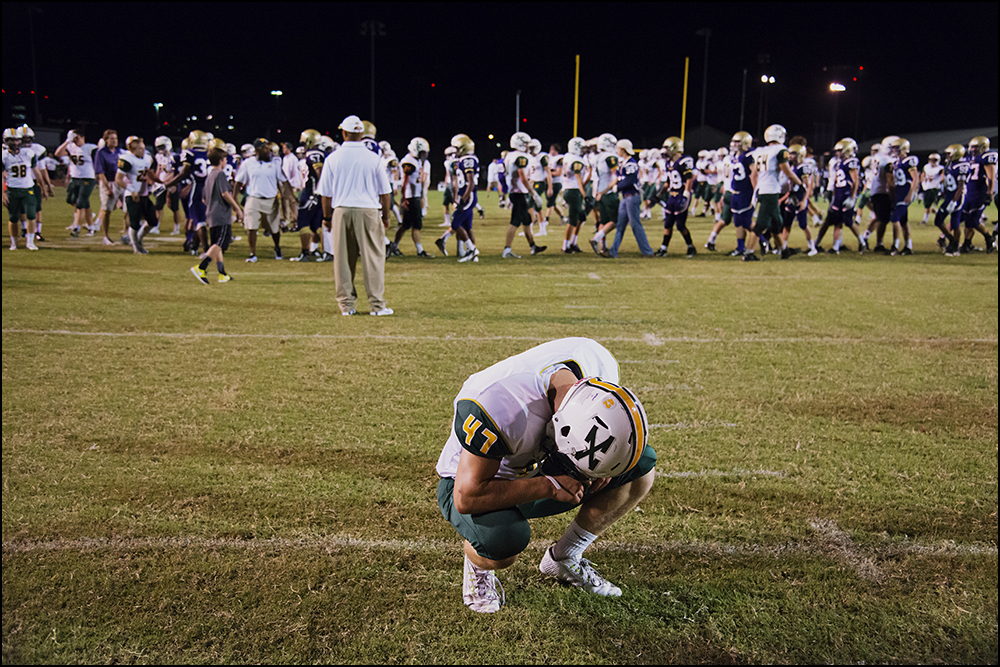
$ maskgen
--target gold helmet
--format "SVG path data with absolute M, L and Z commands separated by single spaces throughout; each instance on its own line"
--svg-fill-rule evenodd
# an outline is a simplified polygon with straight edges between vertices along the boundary
M 125 145 L 126 149 L 131 149 L 133 142 L 142 141 L 142 138 L 136 135 L 129 135 L 125 141 Z
M 802 164 L 806 156 L 806 147 L 800 144 L 793 144 L 788 147 L 788 153 L 790 157 L 795 155 L 796 164 Z M 841 144 L 838 141 L 838 146 Z
M 950 164 L 957 162 L 965 156 L 965 148 L 960 144 L 951 144 L 944 151 L 944 155 L 947 162 Z
M 209 143 L 209 150 L 214 149 L 218 149 L 228 154 L 226 143 L 220 138 L 215 137 Z
M 670 136 L 663 142 L 662 146 L 668 157 L 672 158 L 683 153 L 684 151 L 684 142 L 678 137 L 674 136 Z
M 191 144 L 190 143 L 189 138 L 182 139 L 181 146 L 182 151 L 186 151 L 190 149 Z
M 315 129 L 306 129 L 301 133 L 299 141 L 302 144 L 308 149 L 315 148 L 318 144 L 319 140 L 322 135 Z
M 362 121 L 363 128 L 362 137 L 374 139 L 376 135 L 376 128 L 374 124 L 370 121 L 364 120 L 366 121 Z
M 911 145 L 909 141 L 903 138 L 899 138 L 896 147 L 896 152 L 900 157 L 904 157 L 909 154 Z
M 206 132 L 199 130 L 194 130 L 189 133 L 187 140 L 189 149 L 194 150 L 199 149 L 204 150 L 208 149 L 210 140 L 209 136 Z
M 753 139 L 752 135 L 745 131 L 739 131 L 733 135 L 730 144 L 730 150 L 733 152 L 742 151 L 746 151 L 750 149 L 752 145 Z
M 280 145 L 275 142 L 269 142 L 269 146 L 272 156 L 280 156 L 281 152 Z
M 990 147 L 990 142 L 987 136 L 976 136 L 969 141 L 968 148 L 968 153 L 970 157 L 973 157 L 981 155 L 988 151 Z
M 835 151 L 840 151 L 842 158 L 846 159 L 852 157 L 856 154 L 858 146 L 856 142 L 851 138 L 844 138 L 837 142 L 834 148 Z
M 457 156 L 460 157 L 473 154 L 475 150 L 475 144 L 467 134 L 456 134 L 451 140 L 451 146 L 455 148 Z

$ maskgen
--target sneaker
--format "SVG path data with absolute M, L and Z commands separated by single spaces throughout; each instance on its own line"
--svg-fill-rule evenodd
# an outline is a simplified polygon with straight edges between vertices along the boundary
M 70 236 L 74 238 L 78 238 L 79 237 L 80 229 L 78 228 L 72 228 L 68 231 L 70 231 Z
M 519 255 L 514 254 L 511 250 L 507 249 L 506 248 L 502 255 L 502 258 L 514 258 L 518 259 L 522 257 Z
M 946 250 L 947 245 L 947 241 L 944 236 L 940 236 L 937 240 L 937 244 L 940 250 L 943 252 Z
M 274 252 L 274 259 L 279 261 L 283 260 L 283 256 L 281 251 L 280 248 L 276 248 Z
M 783 260 L 790 258 L 792 254 L 790 249 L 786 248 L 785 248 L 781 250 L 780 258 Z
M 706 243 L 704 247 L 708 250 L 712 252 L 716 252 L 716 247 L 714 242 L 708 242 L 710 243 Z
M 816 255 L 820 253 L 818 249 L 814 247 L 815 248 L 811 248 L 807 254 L 811 257 Z
M 131 241 L 129 236 L 124 234 L 120 237 L 120 242 L 125 245 L 131 245 Z M 190 249 L 186 247 L 185 250 L 186 250 Z
M 697 253 L 695 248 L 692 244 L 687 247 L 687 251 L 686 256 L 689 258 L 696 256 Z
M 571 252 L 576 253 L 581 253 L 583 252 L 579 247 L 578 245 L 574 244 L 570 246 L 570 248 Z
M 463 603 L 475 612 L 484 613 L 496 613 L 505 603 L 505 596 L 502 586 L 492 570 L 484 570 L 477 567 L 466 556 L 464 560 L 462 593 L 463 597 Z
M 484 210 L 482 209 L 478 209 L 479 219 L 484 219 Z
M 91 237 L 94 236 L 97 230 L 93 228 L 88 228 L 86 235 L 87 237 Z M 77 232 L 77 236 L 78 234 L 80 232 Z
M 662 247 L 654 253 L 654 257 L 666 257 L 667 255 L 667 249 Z
M 596 255 L 600 256 L 601 252 L 598 241 L 591 239 L 590 244 L 592 248 Z
M 153 234 L 160 234 L 160 229 L 158 225 L 156 226 L 151 228 L 148 233 Z
M 770 245 L 766 238 L 760 237 L 760 243 L 762 255 L 767 255 L 770 251 Z
M 355 315 L 357 314 L 355 309 L 353 308 L 352 308 L 347 311 L 342 311 L 342 316 L 350 316 Z
M 10 247 L 9 245 L 9 250 L 12 251 L 14 251 L 18 249 L 16 243 L 11 243 Z
M 330 262 L 334 262 L 334 257 L 331 253 L 324 252 L 321 257 L 315 260 L 320 263 Z
M 292 258 L 288 261 L 297 262 L 307 262 L 311 261 L 311 257 L 306 252 L 302 252 L 300 255 Z
M 199 267 L 195 266 L 190 268 L 190 271 L 201 284 L 206 285 L 210 284 L 208 278 L 207 280 L 206 272 Z
M 839 255 L 839 249 L 831 247 L 831 248 L 826 251 L 826 254 L 837 255 Z
M 371 312 L 370 315 L 375 316 L 386 316 L 394 314 L 394 312 L 391 308 L 385 307 L 380 310 Z
M 424 250 L 423 250 L 418 253 L 417 252 L 417 257 L 427 259 L 433 259 L 434 257 L 435 256 L 431 255 Z
M 755 253 L 749 253 L 749 252 L 743 255 L 743 261 L 745 262 L 762 261 Z
M 886 248 L 881 244 L 877 244 L 873 250 L 872 252 L 875 254 L 888 254 L 888 252 Z
M 620 597 L 622 593 L 621 589 L 604 579 L 594 568 L 591 562 L 586 559 L 557 561 L 552 557 L 551 546 L 546 551 L 538 569 L 544 574 L 555 577 L 560 581 L 597 595 L 612 597 Z
M 392 245 L 391 243 L 391 255 L 397 257 L 405 256 L 404 255 L 399 249 L 397 244 L 393 243 Z
M 220 274 L 218 278 L 218 283 L 226 283 L 232 281 L 232 277 L 228 274 Z
M 901 255 L 906 256 L 912 256 L 913 252 L 909 247 L 905 247 L 900 253 Z
M 738 249 L 735 249 L 727 255 L 730 257 L 741 257 L 745 254 L 742 252 Z
M 116 243 L 109 238 L 105 236 L 102 242 L 104 246 L 113 246 L 117 245 Z
M 259 260 L 258 259 L 256 255 L 251 255 L 244 261 L 247 263 L 255 263 Z
M 46 240 L 42 235 L 40 232 L 36 233 L 35 240 L 38 242 L 46 242 Z
M 35 251 L 39 250 L 38 246 L 37 246 L 33 243 L 28 243 L 26 244 L 26 248 L 30 251 Z
M 470 252 L 466 253 L 463 257 L 459 258 L 458 262 L 466 262 L 471 261 L 478 262 L 478 259 L 480 252 L 478 248 L 476 248 Z
M 440 238 L 434 241 L 436 246 L 442 254 L 444 256 L 448 256 L 448 251 L 447 253 L 446 245 L 444 240 Z
M 531 247 L 530 255 L 535 255 L 545 251 L 548 247 L 546 246 L 535 245 Z

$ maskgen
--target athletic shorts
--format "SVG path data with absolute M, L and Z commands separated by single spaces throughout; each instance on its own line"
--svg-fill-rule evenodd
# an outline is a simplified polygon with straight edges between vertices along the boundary
M 569 223 L 568 224 L 575 227 L 585 220 L 584 205 L 583 197 L 578 189 L 567 189 L 563 194 L 564 200 L 567 206 Z
M 187 218 L 194 228 L 199 228 L 206 225 L 206 206 L 202 198 L 203 188 L 196 185 L 192 185 L 189 191 L 187 205 L 185 212 Z M 256 227 L 251 227 L 247 226 L 247 229 L 256 229 Z
M 616 222 L 618 217 L 618 212 L 620 200 L 616 193 L 609 192 L 604 194 L 597 203 L 600 219 L 602 225 L 608 222 Z
M 552 196 L 550 197 L 546 194 L 544 195 L 546 200 L 546 206 L 550 208 L 557 206 L 557 198 L 563 186 L 559 183 L 553 183 L 552 190 Z
M 299 205 L 297 213 L 297 222 L 296 231 L 302 231 L 309 228 L 314 234 L 318 232 L 323 223 L 322 218 L 322 205 L 318 200 L 314 200 L 305 206 Z
M 769 231 L 773 234 L 780 234 L 783 224 L 778 204 L 779 194 L 758 194 L 758 201 L 759 205 L 757 221 L 753 231 L 759 236 L 762 236 L 765 232 Z
M 905 203 L 902 199 L 895 203 L 895 204 L 890 215 L 890 222 L 908 223 L 908 212 L 909 204 Z
M 540 196 L 542 202 L 544 203 L 546 197 L 547 187 L 545 181 L 534 181 L 532 185 L 534 192 Z M 532 206 L 537 212 L 541 212 L 543 208 L 543 205 L 534 202 L 534 198 L 532 196 Z
M 501 510 L 474 515 L 462 514 L 455 509 L 453 495 L 455 480 L 451 478 L 441 478 L 437 488 L 438 507 L 445 519 L 458 531 L 459 535 L 470 542 L 480 556 L 493 560 L 503 560 L 521 553 L 529 545 L 531 533 L 529 519 L 561 514 L 576 508 L 579 504 L 559 502 L 551 499 L 542 499 Z M 611 479 L 605 489 L 617 488 L 640 478 L 653 470 L 657 457 L 652 447 L 646 446 L 636 466 L 627 473 Z M 581 503 L 589 499 L 590 495 L 585 493 Z
M 451 229 L 456 230 L 463 227 L 467 232 L 471 231 L 473 218 L 473 208 L 469 208 L 464 210 L 456 210 L 453 214 L 451 220 Z
M 880 223 L 889 223 L 893 210 L 893 204 L 888 193 L 878 193 L 876 194 L 871 194 L 871 204 L 877 220 Z
M 454 197 L 452 188 L 450 186 L 446 186 L 443 192 L 443 196 L 442 201 L 443 206 L 448 206 L 454 204 Z
M 664 219 L 664 230 L 671 230 L 676 226 L 677 229 L 682 231 L 686 229 L 686 221 L 690 207 L 690 202 L 685 202 L 685 197 L 681 194 L 671 194 L 665 203 L 663 208 L 665 216 Z
M 962 218 L 966 228 L 977 228 L 981 223 L 982 214 L 989 203 L 989 197 L 981 197 L 975 198 L 967 196 L 964 204 L 962 207 Z
M 404 230 L 409 229 L 422 230 L 422 199 L 418 197 L 407 199 L 408 205 L 403 211 L 401 225 Z
M 936 188 L 932 188 L 924 191 L 923 196 L 923 202 L 925 208 L 931 208 L 936 203 L 938 199 L 940 194 L 940 190 Z
M 278 234 L 280 230 L 280 210 L 277 198 L 264 198 L 248 196 L 244 211 L 245 215 L 244 224 L 247 230 L 256 230 L 266 226 L 272 234 Z
M 67 203 L 78 209 L 90 209 L 90 196 L 95 184 L 95 179 L 91 178 L 71 178 L 67 190 Z
M 510 192 L 509 199 L 511 206 L 511 214 L 510 225 L 516 227 L 524 226 L 530 228 L 531 220 L 529 209 L 528 200 L 529 195 L 525 193 Z
M 8 199 L 9 221 L 13 223 L 17 223 L 23 213 L 28 220 L 34 220 L 36 216 L 36 206 L 35 193 L 39 189 L 37 185 L 31 188 L 7 188 Z
M 155 206 L 148 196 L 141 196 L 137 202 L 127 193 L 124 197 L 125 204 L 125 208 L 129 218 L 129 224 L 131 228 L 138 231 L 142 225 L 142 221 L 147 222 L 150 227 L 157 226 L 157 221 L 155 211 Z
M 733 220 L 733 214 L 731 206 L 732 192 L 726 191 L 723 197 L 722 219 L 725 225 L 731 224 Z
M 227 251 L 233 238 L 232 231 L 232 224 L 212 227 L 209 228 L 210 244 L 219 246 L 223 252 Z
M 807 230 L 807 210 L 798 210 L 798 205 L 792 208 L 782 207 L 783 229 L 788 232 L 796 221 L 800 229 Z

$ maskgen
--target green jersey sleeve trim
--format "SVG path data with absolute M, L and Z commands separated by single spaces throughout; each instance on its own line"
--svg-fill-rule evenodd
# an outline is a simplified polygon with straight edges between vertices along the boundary
M 454 431 L 464 449 L 477 456 L 492 459 L 499 460 L 511 453 L 510 447 L 506 442 L 501 431 L 483 407 L 475 401 L 470 399 L 460 399 L 457 404 L 455 414 Z

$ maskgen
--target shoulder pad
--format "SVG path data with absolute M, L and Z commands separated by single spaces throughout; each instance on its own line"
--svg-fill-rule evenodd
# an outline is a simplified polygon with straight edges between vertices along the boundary
M 463 448 L 478 456 L 494 459 L 501 459 L 511 451 L 504 439 L 502 433 L 484 408 L 475 401 L 466 399 L 457 401 L 455 413 L 454 431 Z

